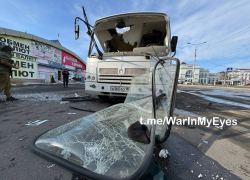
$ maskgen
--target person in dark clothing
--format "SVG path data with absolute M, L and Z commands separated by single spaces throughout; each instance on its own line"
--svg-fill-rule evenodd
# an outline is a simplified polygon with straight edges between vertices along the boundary
M 0 48 L 0 94 L 4 89 L 4 94 L 5 94 L 7 98 L 6 101 L 10 101 L 19 100 L 13 97 L 12 97 L 10 92 L 11 86 L 10 80 L 11 72 L 12 68 L 18 69 L 21 67 L 13 65 L 13 60 L 11 59 L 13 54 L 14 49 L 10 46 L 5 45 L 1 45 Z
M 65 82 L 66 84 L 66 89 L 68 87 L 69 73 L 67 69 L 64 69 L 63 74 L 62 72 L 63 78 L 63 83 L 65 89 Z

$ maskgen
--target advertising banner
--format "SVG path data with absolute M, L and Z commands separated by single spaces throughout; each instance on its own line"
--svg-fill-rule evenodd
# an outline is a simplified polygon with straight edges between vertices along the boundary
M 16 53 L 14 52 L 13 58 L 15 58 L 29 61 L 36 62 L 37 60 L 37 58 L 35 57 L 30 56 L 22 54 Z
M 73 56 L 63 51 L 62 52 L 62 63 L 69 66 L 72 66 L 78 69 L 86 69 L 85 65 L 80 61 Z
M 9 45 L 15 49 L 14 52 L 19 54 L 23 54 L 27 55 L 32 56 L 30 51 L 31 49 L 31 40 L 26 39 L 17 37 L 8 36 L 4 35 L 0 35 L 0 45 L 4 44 L 5 45 Z
M 37 64 L 36 62 L 37 58 L 32 56 L 31 51 L 31 40 L 26 39 L 17 37 L 2 35 L 0 35 L 0 45 L 4 44 L 5 45 L 9 45 L 14 48 L 14 54 L 12 60 L 14 61 L 14 65 L 21 67 L 19 68 L 21 69 L 16 69 L 12 68 L 12 76 L 13 78 L 30 79 L 37 79 Z
M 15 66 L 19 66 L 20 68 L 21 69 L 16 69 L 12 68 L 12 74 L 13 78 L 32 79 L 37 79 L 37 63 L 35 62 L 23 60 L 15 58 L 12 58 L 13 61 L 14 59 L 14 64 Z
M 54 62 L 59 63 L 61 64 L 62 62 L 62 51 L 54 48 Z
M 38 42 L 32 41 L 31 44 L 31 52 L 32 56 L 34 56 L 40 59 L 53 61 L 54 59 L 54 48 L 51 47 L 51 46 L 43 44 Z
M 67 68 L 69 70 L 76 71 L 76 68 L 72 66 L 66 65 L 65 64 L 65 68 Z
M 65 66 L 63 65 L 62 64 L 62 51 L 55 48 L 51 46 L 43 44 L 38 42 L 32 41 L 31 44 L 31 54 L 37 58 L 37 62 L 42 63 L 45 61 L 47 61 L 49 65 L 49 66 L 57 68 L 62 68 Z

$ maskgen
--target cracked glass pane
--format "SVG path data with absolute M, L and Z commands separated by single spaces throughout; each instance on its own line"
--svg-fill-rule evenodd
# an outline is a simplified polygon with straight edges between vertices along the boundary
M 134 141 L 129 138 L 127 134 L 127 130 L 129 126 L 137 121 L 140 121 L 140 118 L 145 119 L 153 118 L 152 107 L 152 72 L 134 77 L 131 84 L 130 90 L 124 103 L 119 104 L 109 107 L 85 117 L 79 119 L 66 124 L 51 130 L 45 133 L 38 138 L 35 143 L 36 147 L 44 151 L 54 155 L 93 172 L 114 178 L 124 178 L 134 173 L 143 162 L 144 159 L 149 157 L 146 153 L 148 146 L 152 146 L 152 144 L 146 144 Z M 157 102 L 157 114 L 165 115 L 169 115 L 169 110 L 170 100 L 172 96 L 173 82 L 167 72 L 173 70 L 175 66 L 173 65 L 166 66 L 168 67 L 158 69 L 156 75 L 157 82 L 156 85 L 156 90 L 161 89 L 166 95 Z M 157 126 L 157 131 L 159 135 L 165 134 L 166 126 Z M 147 125 L 149 130 L 151 130 L 151 125 Z M 165 76 L 161 78 L 157 77 Z
M 156 102 L 156 117 L 157 121 L 156 130 L 155 134 L 160 136 L 160 138 L 164 137 L 165 133 L 168 128 L 168 125 L 166 120 L 169 118 L 170 114 L 171 105 L 172 101 L 172 97 L 174 88 L 175 76 L 176 70 L 176 66 L 175 64 L 172 64 L 162 67 L 162 65 L 158 65 L 159 68 L 156 70 L 155 75 L 155 81 L 156 97 L 161 97 Z M 164 65 L 167 64 L 166 62 Z

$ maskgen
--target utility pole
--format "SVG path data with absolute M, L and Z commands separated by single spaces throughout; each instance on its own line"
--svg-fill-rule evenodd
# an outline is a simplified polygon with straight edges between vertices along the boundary
M 226 85 L 226 72 L 225 70 L 224 81 L 224 85 Z
M 203 44 L 207 42 L 203 42 L 203 43 L 196 44 L 190 43 L 186 43 L 189 44 L 194 45 L 195 46 L 195 50 L 194 59 L 193 71 L 192 84 L 194 84 L 195 76 L 195 66 L 196 56 L 197 46 Z

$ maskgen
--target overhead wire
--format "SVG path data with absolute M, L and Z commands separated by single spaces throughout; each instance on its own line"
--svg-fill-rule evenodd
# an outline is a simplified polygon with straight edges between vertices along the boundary
M 250 31 L 250 27 L 250 26 L 246 28 L 228 37 L 218 42 L 213 45 L 208 47 L 201 50 L 200 51 L 200 52 L 206 50 L 210 49 L 220 44 L 229 40 L 231 40 L 231 38 L 234 38 L 242 35 Z M 241 34 L 240 33 L 246 30 L 247 29 L 249 29 L 249 30 Z M 238 35 L 239 33 L 241 35 Z M 237 35 L 239 36 L 236 36 Z
M 196 51 L 200 52 L 211 49 L 219 45 L 220 45 L 220 44 L 232 39 L 233 38 L 238 37 L 250 31 L 250 27 L 249 25 L 248 27 L 242 30 L 241 30 L 238 32 L 220 41 L 206 48 L 199 50 Z M 192 56 L 191 54 L 187 59 L 191 58 Z M 247 30 L 248 28 L 249 30 Z M 245 31 L 246 30 L 248 31 Z M 239 34 L 241 35 L 238 35 Z M 236 36 L 237 35 L 239 36 Z

